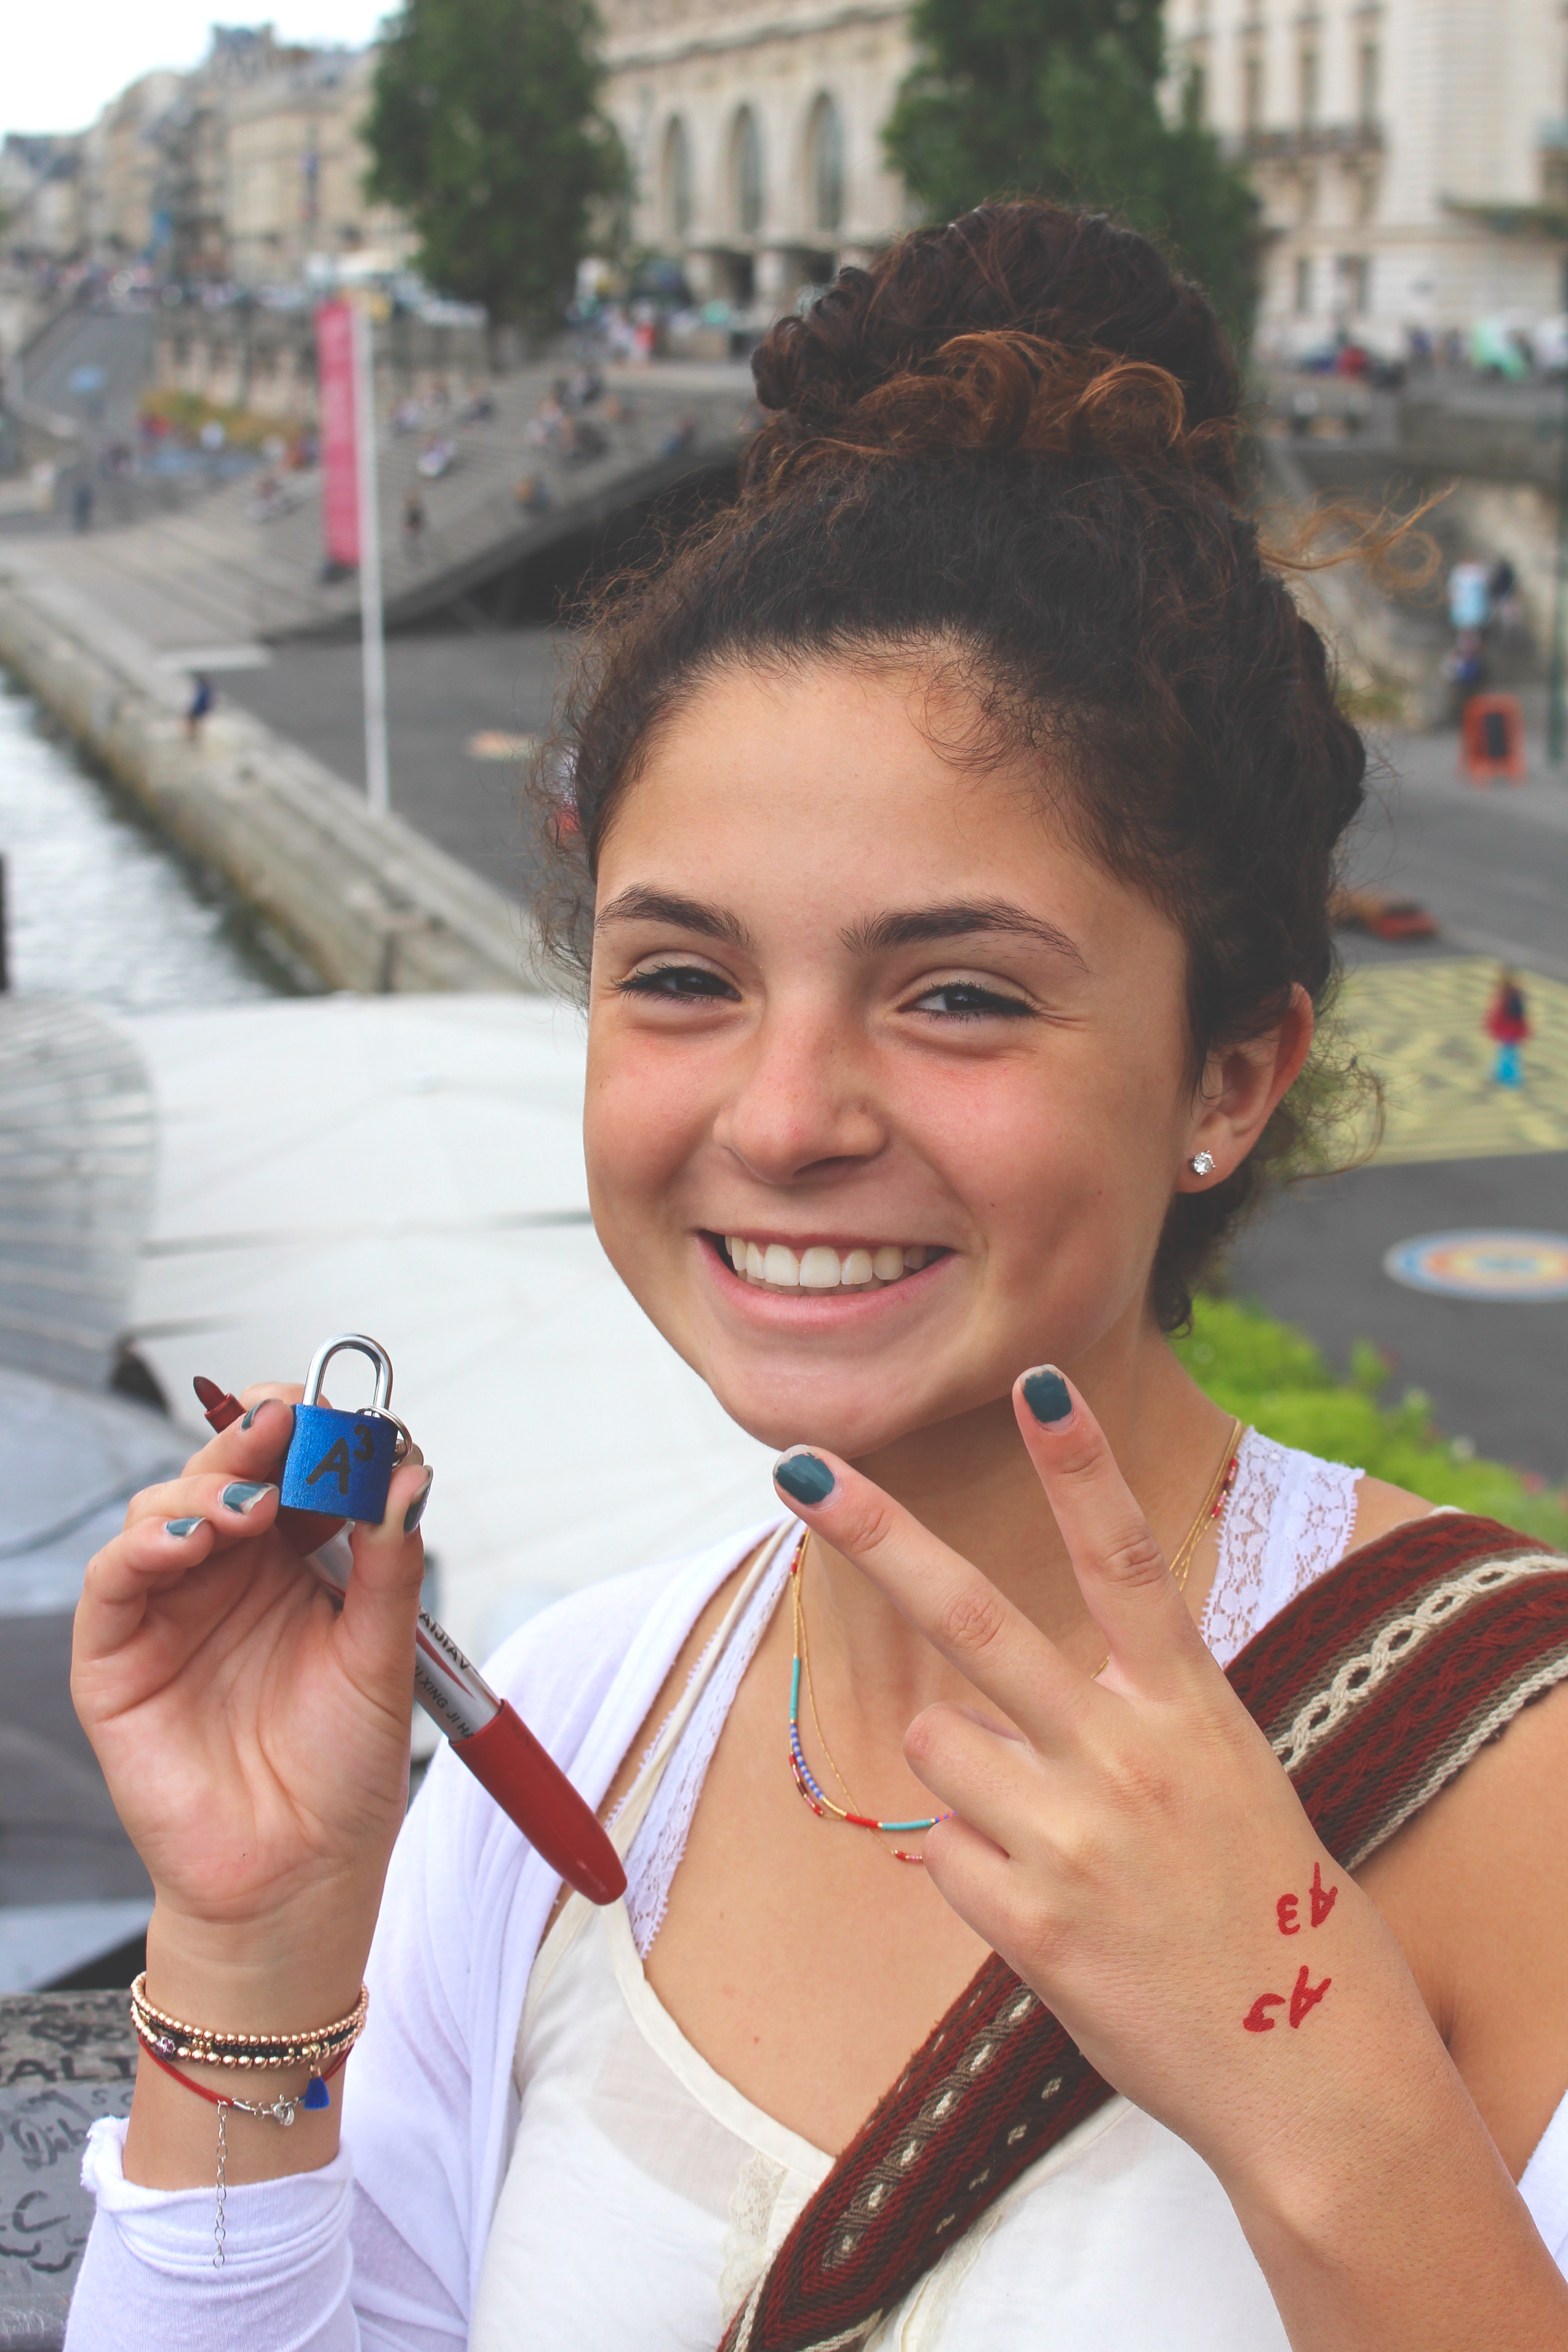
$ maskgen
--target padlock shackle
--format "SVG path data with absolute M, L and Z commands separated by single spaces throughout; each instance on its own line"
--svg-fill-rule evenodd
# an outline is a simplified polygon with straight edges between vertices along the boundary
M 322 1343 L 312 1358 L 306 1377 L 303 1404 L 313 1406 L 319 1402 L 321 1387 L 330 1360 L 338 1351 L 353 1350 L 364 1355 L 375 1368 L 376 1379 L 372 1410 L 385 1413 L 390 1403 L 393 1383 L 393 1367 L 387 1351 L 378 1341 L 364 1335 L 349 1333 L 337 1335 Z

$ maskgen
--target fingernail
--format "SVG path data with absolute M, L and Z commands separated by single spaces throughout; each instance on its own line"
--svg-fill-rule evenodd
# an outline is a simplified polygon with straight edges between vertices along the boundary
M 425 1485 L 407 1510 L 404 1523 L 404 1534 L 412 1534 L 419 1526 L 426 1507 L 433 1481 L 433 1467 L 426 1471 Z
M 220 1498 L 224 1507 L 240 1514 L 248 1512 L 263 1496 L 275 1490 L 268 1482 L 234 1482 L 224 1488 Z
M 263 1399 L 247 1410 L 243 1416 L 239 1425 L 242 1430 L 250 1430 L 262 1406 L 272 1400 Z
M 821 1505 L 834 1490 L 835 1481 L 832 1472 L 821 1459 L 807 1450 L 787 1455 L 776 1464 L 773 1474 L 775 1484 L 795 1501 L 808 1506 Z
M 1025 1399 L 1036 1421 L 1044 1426 L 1057 1426 L 1069 1417 L 1073 1409 L 1070 1392 L 1064 1379 L 1055 1368 L 1044 1365 L 1025 1375 L 1022 1385 Z
M 187 1538 L 205 1524 L 199 1516 L 169 1520 L 165 1524 L 164 1532 L 171 1537 L 182 1539 Z

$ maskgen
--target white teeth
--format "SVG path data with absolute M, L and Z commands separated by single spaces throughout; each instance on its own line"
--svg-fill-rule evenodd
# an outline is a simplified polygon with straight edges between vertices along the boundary
M 777 1287 L 794 1288 L 800 1286 L 800 1264 L 794 1252 L 784 1245 L 775 1244 L 768 1245 L 763 1255 L 763 1277 L 769 1285 Z
M 735 1272 L 749 1281 L 779 1289 L 826 1292 L 840 1287 L 861 1289 L 888 1285 L 925 1267 L 939 1253 L 923 1244 L 883 1244 L 874 1250 L 860 1244 L 841 1253 L 828 1244 L 811 1244 L 799 1254 L 782 1244 L 761 1244 L 738 1235 L 728 1235 L 724 1244 Z

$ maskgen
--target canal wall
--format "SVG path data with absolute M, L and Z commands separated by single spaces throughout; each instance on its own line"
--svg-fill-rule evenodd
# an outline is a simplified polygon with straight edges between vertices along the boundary
M 366 992 L 531 989 L 528 922 L 509 899 L 395 816 L 370 813 L 361 793 L 307 752 L 231 705 L 212 714 L 193 743 L 184 724 L 189 679 L 161 663 L 148 645 L 71 585 L 8 556 L 0 557 L 0 656 L 93 760 L 111 772 L 174 842 L 223 877 L 328 987 Z

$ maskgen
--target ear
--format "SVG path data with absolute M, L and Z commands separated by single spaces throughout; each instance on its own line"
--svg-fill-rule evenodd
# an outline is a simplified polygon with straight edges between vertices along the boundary
M 1272 1113 L 1299 1074 L 1310 1050 L 1315 1024 L 1312 1004 L 1304 988 L 1296 983 L 1279 1027 L 1256 1038 L 1213 1051 L 1208 1057 L 1195 1096 L 1176 1190 L 1188 1192 L 1210 1188 L 1228 1177 L 1256 1144 Z M 1203 1176 L 1194 1173 L 1190 1160 L 1205 1151 L 1212 1158 L 1213 1168 Z

